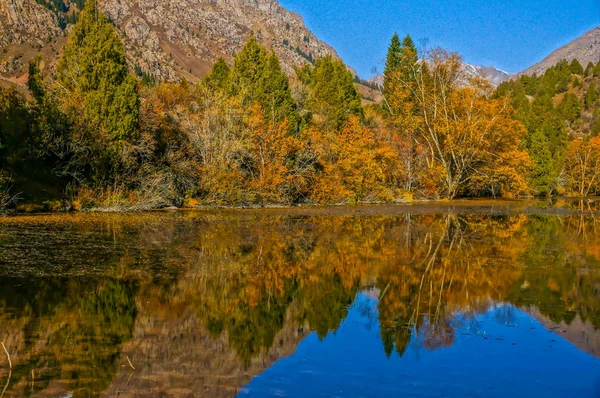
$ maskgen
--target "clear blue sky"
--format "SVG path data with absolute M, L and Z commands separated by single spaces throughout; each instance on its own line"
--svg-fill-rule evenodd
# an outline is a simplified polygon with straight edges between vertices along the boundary
M 308 27 L 320 38 L 332 45 L 349 65 L 355 68 L 362 77 L 370 77 L 372 67 L 383 70 L 383 62 L 391 36 L 396 31 L 402 36 L 410 33 L 416 43 L 426 38 L 431 46 L 440 46 L 461 53 L 466 62 L 485 66 L 492 65 L 509 72 L 518 72 L 541 60 L 551 52 L 600 24 L 600 0 L 370 0 L 279 0 L 286 8 L 303 16 Z

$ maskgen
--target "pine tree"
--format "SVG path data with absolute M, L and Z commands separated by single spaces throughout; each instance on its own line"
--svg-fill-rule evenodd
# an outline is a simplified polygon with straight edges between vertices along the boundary
M 593 72 L 593 76 L 596 77 L 600 77 L 600 60 L 595 66 Z
M 584 74 L 584 70 L 581 64 L 578 59 L 573 59 L 569 67 L 570 70 L 572 74 L 578 75 L 582 75 Z
M 274 53 L 267 54 L 266 49 L 256 40 L 256 36 L 252 33 L 243 48 L 234 58 L 234 65 L 231 71 L 231 91 L 233 95 L 240 95 L 243 103 L 251 105 L 257 101 L 267 113 L 269 120 L 280 123 L 287 119 L 289 134 L 299 133 L 301 118 L 297 110 L 297 105 L 292 97 L 288 79 L 282 70 L 279 61 Z
M 398 34 L 396 32 L 392 38 L 388 51 L 384 73 L 383 92 L 384 97 L 388 100 L 395 90 L 395 87 L 398 83 L 398 78 L 397 74 L 400 69 L 402 58 L 401 52 L 402 48 Z
M 534 164 L 531 176 L 532 180 L 532 185 L 538 194 L 545 196 L 551 195 L 555 179 L 555 166 L 553 157 L 549 147 L 549 143 L 546 136 L 542 130 L 538 129 L 529 137 L 529 152 L 534 160 Z
M 567 93 L 564 97 L 559 106 L 559 109 L 565 120 L 574 123 L 581 115 L 581 107 L 579 99 L 575 94 Z
M 330 129 L 341 129 L 352 115 L 362 118 L 363 114 L 361 103 L 361 98 L 355 88 L 352 74 L 347 69 L 343 62 L 335 59 L 332 56 L 328 55 L 316 61 L 312 75 L 312 80 L 310 86 L 310 109 L 321 118 L 323 127 Z
M 230 83 L 231 69 L 223 58 L 219 57 L 216 62 L 215 62 L 211 71 L 203 80 L 204 85 L 212 90 L 217 91 L 228 91 Z
M 234 94 L 238 94 L 245 91 L 252 101 L 254 99 L 251 91 L 255 89 L 262 77 L 267 60 L 267 54 L 266 50 L 257 40 L 253 32 L 239 53 L 235 55 L 233 67 L 231 71 L 232 77 L 232 89 Z
M 597 91 L 595 82 L 592 82 L 589 87 L 586 94 L 585 99 L 585 108 L 587 109 L 591 109 L 595 104 L 597 100 Z
M 266 64 L 257 88 L 257 100 L 267 112 L 269 119 L 273 121 L 280 122 L 287 119 L 288 125 L 288 133 L 295 134 L 299 132 L 301 119 L 297 109 L 296 103 L 292 97 L 288 78 L 282 70 L 277 56 L 272 52 L 267 55 Z
M 43 82 L 43 77 L 40 66 L 41 60 L 41 56 L 37 55 L 29 64 L 28 82 L 27 85 L 30 92 L 38 104 L 42 102 L 45 96 L 45 88 Z
M 403 80 L 407 86 L 416 79 L 416 75 L 418 68 L 418 53 L 414 43 L 409 34 L 404 39 L 402 45 L 400 59 L 400 70 L 402 74 Z
M 586 68 L 584 73 L 586 77 L 590 77 L 593 75 L 594 65 L 592 62 L 589 62 Z
M 120 161 L 124 142 L 133 142 L 138 135 L 140 98 L 137 80 L 129 74 L 123 45 L 114 27 L 107 18 L 97 7 L 95 1 L 88 1 L 79 16 L 78 22 L 75 24 L 57 68 L 59 82 L 68 93 L 64 100 L 67 109 L 79 123 L 82 134 L 90 140 L 86 144 L 98 151 L 94 158 L 101 159 L 105 156 L 111 157 L 111 163 L 94 167 L 99 179 L 106 177 L 106 170 L 114 170 Z M 84 143 L 74 143 L 75 147 Z

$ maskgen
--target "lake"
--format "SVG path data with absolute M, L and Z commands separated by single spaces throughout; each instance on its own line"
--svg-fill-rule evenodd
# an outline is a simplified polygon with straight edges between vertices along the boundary
M 558 201 L 465 201 L 431 204 L 249 210 L 213 210 L 112 214 L 51 214 L 0 218 L 0 338 L 6 349 L 0 348 L 0 396 L 71 397 L 109 396 L 132 397 L 397 397 L 593 397 L 600 396 L 600 213 L 596 202 Z

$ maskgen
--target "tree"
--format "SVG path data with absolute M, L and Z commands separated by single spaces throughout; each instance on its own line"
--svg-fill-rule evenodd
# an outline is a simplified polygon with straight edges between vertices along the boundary
M 573 59 L 569 66 L 570 71 L 572 74 L 579 75 L 584 75 L 584 70 L 581 64 L 578 59 Z
M 390 147 L 377 142 L 372 132 L 362 126 L 359 119 L 355 116 L 351 116 L 348 121 L 339 132 L 329 130 L 321 131 L 313 126 L 308 133 L 311 141 L 315 143 L 320 163 L 324 172 L 314 187 L 313 198 L 319 203 L 359 202 L 366 200 L 389 200 L 393 197 L 388 182 L 398 157 Z
M 257 101 L 267 113 L 269 118 L 279 123 L 287 118 L 288 134 L 297 134 L 300 130 L 301 120 L 296 103 L 292 97 L 288 78 L 283 72 L 277 58 L 274 53 L 267 54 L 266 50 L 257 40 L 253 32 L 242 49 L 234 58 L 234 65 L 231 71 L 232 85 L 232 93 L 240 97 L 243 104 L 250 106 Z
M 250 102 L 254 101 L 253 93 L 257 87 L 263 75 L 267 59 L 267 53 L 265 48 L 259 44 L 253 32 L 251 34 L 240 52 L 235 56 L 232 71 L 232 89 L 234 94 L 242 93 L 249 98 Z
M 312 78 L 309 87 L 310 91 L 309 108 L 313 113 L 313 117 L 316 122 L 325 129 L 331 129 L 335 130 L 343 127 L 351 116 L 363 117 L 363 112 L 361 102 L 361 98 L 354 85 L 353 76 L 342 61 L 334 59 L 330 54 L 316 61 L 311 76 Z
M 396 76 L 395 76 L 400 69 L 402 48 L 398 34 L 394 33 L 388 50 L 384 72 L 383 93 L 385 99 L 391 98 L 391 97 L 395 91 L 395 86 L 398 85 Z
M 568 183 L 572 189 L 576 191 L 582 197 L 587 196 L 591 193 L 597 193 L 600 181 L 600 137 L 594 137 L 588 140 L 575 140 L 569 145 L 566 156 L 565 162 L 564 173 Z
M 571 93 L 566 93 L 558 108 L 565 119 L 573 124 L 581 115 L 581 105 L 579 99 L 576 95 Z
M 287 128 L 289 133 L 293 135 L 297 135 L 300 129 L 301 119 L 297 109 L 297 105 L 292 96 L 288 78 L 282 70 L 278 59 L 272 51 L 267 57 L 265 67 L 257 88 L 257 101 L 263 106 L 269 118 L 273 123 L 287 121 Z
M 594 64 L 591 62 L 589 62 L 585 70 L 584 74 L 586 77 L 590 77 L 593 76 Z
M 595 66 L 593 72 L 593 76 L 596 77 L 600 77 L 600 60 Z
M 506 196 L 525 193 L 526 187 L 521 178 L 528 163 L 527 154 L 522 151 L 522 146 L 526 133 L 523 125 L 514 119 L 514 113 L 509 98 L 492 98 L 491 86 L 483 81 L 473 81 L 469 87 L 461 87 L 462 62 L 458 55 L 438 49 L 433 49 L 425 62 L 430 66 L 419 73 L 417 80 L 417 100 L 422 126 L 419 130 L 421 139 L 428 149 L 431 163 L 437 163 L 441 168 L 441 182 L 444 196 L 451 199 L 473 187 L 480 192 L 497 193 Z M 513 153 L 505 159 L 501 154 Z M 510 162 L 514 157 L 515 163 Z
M 598 98 L 596 86 L 595 82 L 592 82 L 588 88 L 585 98 L 585 108 L 587 109 L 591 109 L 595 104 Z
M 138 137 L 140 99 L 137 80 L 129 74 L 123 45 L 114 27 L 103 13 L 98 9 L 95 1 L 88 1 L 79 16 L 57 67 L 58 81 L 64 91 L 62 96 L 63 108 L 76 123 L 75 136 L 71 136 L 71 148 L 75 155 L 73 161 L 82 165 L 94 163 L 88 170 L 96 180 L 108 178 L 122 165 L 125 146 L 135 141 Z
M 537 129 L 529 138 L 528 148 L 533 161 L 533 166 L 531 172 L 532 187 L 538 195 L 548 196 L 551 195 L 554 189 L 557 176 L 555 162 L 553 158 L 547 136 L 542 129 Z
M 203 82 L 206 86 L 212 90 L 217 91 L 228 91 L 229 89 L 231 73 L 231 69 L 225 60 L 221 57 L 219 57 L 216 62 L 215 62 L 211 71 L 203 80 Z

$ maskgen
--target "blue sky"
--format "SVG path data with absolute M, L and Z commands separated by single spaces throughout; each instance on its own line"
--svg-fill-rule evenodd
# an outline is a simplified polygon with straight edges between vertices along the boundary
M 383 71 L 383 62 L 391 36 L 396 31 L 402 36 L 410 33 L 416 43 L 427 38 L 431 46 L 440 46 L 461 53 L 466 62 L 482 65 L 492 65 L 509 72 L 518 72 L 541 60 L 551 52 L 600 24 L 600 0 L 367 0 L 279 0 L 286 8 L 303 16 L 308 27 L 320 38 L 332 45 L 349 65 L 355 68 L 362 77 L 370 77 L 372 68 Z

